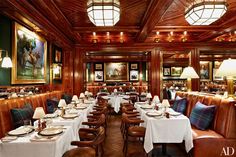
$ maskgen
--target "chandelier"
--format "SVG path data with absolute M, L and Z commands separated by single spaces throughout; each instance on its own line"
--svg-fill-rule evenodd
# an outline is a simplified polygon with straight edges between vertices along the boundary
M 209 25 L 212 23 L 216 21 L 224 15 L 227 10 L 227 4 L 225 0 L 195 0 L 188 8 L 185 13 L 185 18 L 187 22 L 191 25 Z
M 97 26 L 113 26 L 119 21 L 120 17 L 120 5 L 119 0 L 88 0 L 87 6 L 87 11 L 90 21 Z

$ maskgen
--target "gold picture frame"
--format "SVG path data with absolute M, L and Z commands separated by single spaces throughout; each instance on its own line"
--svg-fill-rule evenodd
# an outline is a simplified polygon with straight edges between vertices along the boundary
M 15 22 L 13 24 L 13 49 L 12 47 L 13 52 L 12 57 L 13 63 L 12 74 L 11 83 L 14 84 L 27 84 L 42 83 L 46 83 L 46 77 L 47 71 L 46 73 L 47 57 L 47 41 L 43 38 L 26 28 L 19 24 Z
M 203 81 L 208 81 L 212 80 L 212 63 L 209 61 L 200 61 L 200 80 Z
M 105 64 L 105 76 L 104 74 L 105 81 L 127 81 L 129 80 L 129 76 L 128 63 L 124 62 L 120 62 L 114 63 L 112 62 L 108 63 L 110 62 L 106 63 Z

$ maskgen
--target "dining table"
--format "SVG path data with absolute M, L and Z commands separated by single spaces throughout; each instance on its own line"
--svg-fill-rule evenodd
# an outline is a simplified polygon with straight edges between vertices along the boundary
M 120 110 L 120 107 L 121 103 L 127 103 L 130 101 L 128 100 L 130 97 L 129 95 L 121 94 L 122 95 L 116 94 L 110 94 L 112 95 L 102 96 L 103 99 L 107 99 L 109 104 L 111 104 L 111 105 L 114 109 L 114 110 L 117 114 Z
M 176 112 L 171 108 L 164 109 L 159 107 L 159 111 L 154 109 L 157 107 L 143 103 L 135 103 L 136 110 L 140 112 L 140 116 L 143 121 L 144 119 L 144 123 L 140 124 L 146 128 L 146 129 L 144 141 L 144 148 L 147 153 L 151 152 L 154 147 L 153 144 L 156 143 L 164 144 L 171 143 L 182 143 L 184 140 L 185 148 L 186 152 L 188 153 L 193 147 L 193 142 L 191 126 L 189 119 L 184 115 L 180 113 Z M 164 115 L 168 112 L 168 116 Z
M 3 157 L 62 157 L 63 154 L 68 150 L 74 147 L 70 144 L 74 137 L 73 136 L 73 131 L 71 126 L 64 126 L 61 128 L 62 132 L 53 136 L 42 136 L 40 133 L 35 131 L 28 133 L 24 135 L 14 136 L 8 136 L 4 138 L 0 141 L 0 156 Z M 7 139 L 11 139 L 12 140 L 7 140 Z M 25 127 L 27 126 L 23 126 L 21 127 Z

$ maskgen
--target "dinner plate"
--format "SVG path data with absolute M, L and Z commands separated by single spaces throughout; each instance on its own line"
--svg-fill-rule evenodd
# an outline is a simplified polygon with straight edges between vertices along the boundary
M 144 105 L 146 106 L 141 106 L 142 109 L 152 109 L 154 107 L 150 105 Z
M 66 114 L 62 116 L 62 118 L 67 119 L 73 119 L 79 116 L 76 114 Z
M 78 106 L 76 107 L 75 108 L 75 109 L 80 110 L 86 109 L 88 107 L 84 106 Z
M 147 112 L 146 115 L 153 117 L 157 116 L 161 116 L 162 114 L 163 113 L 157 111 L 155 112 Z
M 16 136 L 6 136 L 2 138 L 1 141 L 4 142 L 8 142 L 16 140 L 18 137 Z
M 182 114 L 183 113 L 175 112 L 171 111 L 173 112 L 169 112 L 169 115 L 174 116 L 178 116 Z
M 40 135 L 43 136 L 53 136 L 61 134 L 63 131 L 63 129 L 59 128 L 46 128 L 41 131 L 37 133 Z
M 141 105 L 147 104 L 147 102 L 136 102 L 136 104 Z
M 32 127 L 22 126 L 14 130 L 8 132 L 7 134 L 11 136 L 19 136 L 28 134 L 34 131 L 34 129 Z
M 47 114 L 43 117 L 46 118 L 54 118 L 58 116 L 57 114 L 53 113 L 51 114 Z

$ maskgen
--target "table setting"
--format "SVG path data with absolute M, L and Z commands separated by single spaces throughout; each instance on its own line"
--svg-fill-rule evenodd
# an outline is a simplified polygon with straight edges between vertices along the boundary
M 56 157 L 61 156 L 65 153 L 64 152 L 72 148 L 70 144 L 70 143 L 73 139 L 74 138 L 72 128 L 69 126 L 57 125 L 54 126 L 50 126 L 38 131 L 38 129 L 33 127 L 34 126 L 22 126 L 13 130 L 9 131 L 6 136 L 1 139 L 0 144 L 0 156 L 7 157 L 11 157 L 15 156 L 20 157 L 45 157 L 43 156 L 52 157 Z

